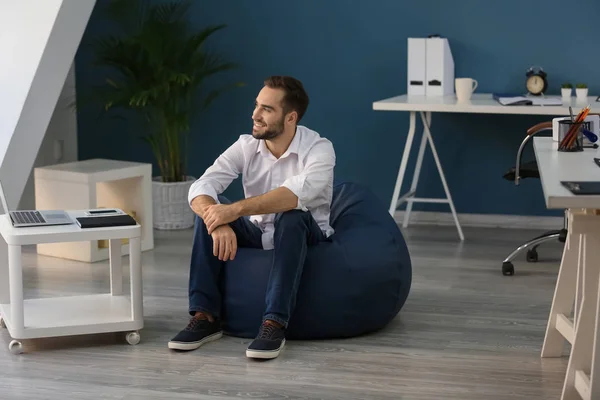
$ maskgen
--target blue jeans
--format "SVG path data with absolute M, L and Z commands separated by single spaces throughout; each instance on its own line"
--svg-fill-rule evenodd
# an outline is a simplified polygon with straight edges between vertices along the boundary
M 266 307 L 263 318 L 275 321 L 286 327 L 296 302 L 296 297 L 308 247 L 326 239 L 326 237 L 310 213 L 298 210 L 291 210 L 277 215 L 275 220 L 273 260 L 266 295 Z M 218 318 L 221 310 L 221 294 L 219 288 L 220 271 L 224 263 L 213 255 L 213 242 L 202 219 L 196 216 L 193 246 L 190 266 L 189 289 L 189 312 L 192 316 L 197 311 L 206 312 Z M 262 231 L 247 218 L 243 217 L 229 224 L 236 234 L 238 247 L 262 248 Z

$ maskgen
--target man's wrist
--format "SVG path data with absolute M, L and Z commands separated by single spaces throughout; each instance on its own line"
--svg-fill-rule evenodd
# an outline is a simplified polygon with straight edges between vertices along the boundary
M 216 204 L 216 202 L 211 196 L 205 195 L 200 195 L 191 200 L 191 206 L 192 209 L 200 218 L 204 219 L 204 214 L 208 207 L 212 205 Z
M 243 201 L 240 201 L 230 204 L 235 214 L 236 219 L 241 217 L 244 216 L 243 213 Z

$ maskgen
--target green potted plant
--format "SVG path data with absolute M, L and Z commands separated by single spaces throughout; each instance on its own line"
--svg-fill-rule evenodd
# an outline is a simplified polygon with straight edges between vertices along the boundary
M 587 100 L 588 94 L 588 88 L 586 84 L 582 83 L 578 83 L 577 85 L 576 83 L 576 96 L 578 100 Z
M 570 100 L 572 93 L 572 87 L 573 87 L 571 83 L 563 83 L 561 86 L 561 94 L 562 98 L 570 101 Z
M 108 67 L 103 83 L 91 89 L 91 99 L 100 103 L 106 111 L 114 109 L 133 110 L 141 116 L 145 124 L 144 138 L 153 152 L 160 174 L 153 178 L 153 226 L 158 229 L 185 229 L 194 225 L 194 215 L 187 202 L 188 189 L 196 178 L 187 173 L 187 155 L 191 118 L 206 110 L 225 88 L 206 90 L 205 84 L 213 75 L 235 68 L 235 64 L 225 61 L 205 48 L 205 43 L 210 36 L 226 26 L 218 25 L 195 29 L 188 19 L 188 13 L 191 1 L 154 2 L 146 0 L 110 0 L 104 10 L 109 18 L 120 28 L 120 32 L 93 38 L 94 65 L 103 68 Z M 226 87 L 242 85 L 235 83 Z

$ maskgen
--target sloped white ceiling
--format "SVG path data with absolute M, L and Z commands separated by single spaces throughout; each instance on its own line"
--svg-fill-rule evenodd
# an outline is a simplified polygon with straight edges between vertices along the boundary
M 10 208 L 16 208 L 32 168 L 80 42 L 95 4 L 97 0 L 0 0 L 0 176 Z

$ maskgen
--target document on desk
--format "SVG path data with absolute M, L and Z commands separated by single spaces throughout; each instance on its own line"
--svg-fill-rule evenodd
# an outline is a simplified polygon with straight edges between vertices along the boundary
M 525 105 L 542 106 L 546 105 L 559 106 L 563 104 L 561 98 L 557 96 L 526 96 L 510 94 L 502 94 L 494 93 L 493 98 L 503 105 Z
M 561 181 L 561 184 L 571 191 L 574 195 L 600 195 L 600 182 L 596 181 L 580 181 L 582 182 L 577 181 L 573 182 L 574 181 Z

